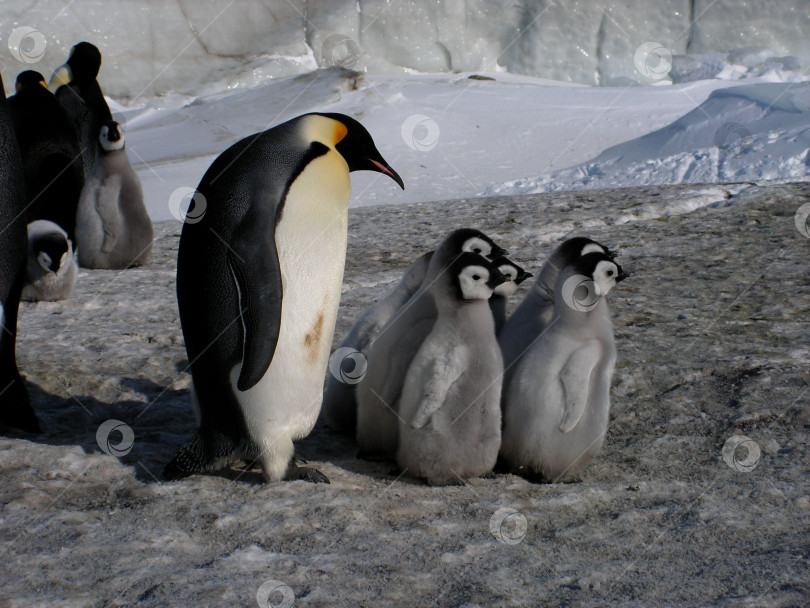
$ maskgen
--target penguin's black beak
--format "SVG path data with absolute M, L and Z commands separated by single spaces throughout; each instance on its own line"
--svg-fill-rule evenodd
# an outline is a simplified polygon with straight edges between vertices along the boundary
M 515 284 L 520 284 L 527 279 L 532 277 L 534 276 L 531 272 L 522 271 L 515 280 Z
M 494 290 L 496 288 L 500 285 L 509 281 L 508 277 L 496 270 L 490 273 L 489 279 L 487 283 L 487 286 Z
M 388 176 L 392 179 L 404 190 L 404 182 L 397 172 L 395 171 L 380 157 L 379 161 L 369 157 L 368 160 L 372 165 L 371 170 L 382 173 Z
M 626 272 L 622 269 L 620 269 L 619 272 L 618 276 L 616 277 L 616 281 L 617 283 L 622 281 L 630 276 L 630 274 Z
M 498 246 L 494 245 L 489 257 L 492 259 L 503 256 L 504 257 L 509 255 L 509 251 Z

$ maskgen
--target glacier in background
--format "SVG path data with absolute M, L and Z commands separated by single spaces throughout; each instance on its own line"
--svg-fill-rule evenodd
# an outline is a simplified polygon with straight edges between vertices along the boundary
M 13 78 L 29 61 L 34 69 L 45 71 L 62 64 L 72 44 L 87 39 L 101 48 L 105 62 L 99 81 L 108 96 L 133 99 L 171 93 L 204 95 L 332 65 L 382 73 L 500 71 L 583 84 L 622 85 L 635 81 L 641 84 L 770 73 L 794 80 L 810 66 L 810 4 L 805 0 L 674 0 L 572 1 L 462 0 L 235 0 L 225 1 L 173 0 L 168 2 L 109 0 L 69 0 L 32 3 L 28 0 L 3 0 L 0 17 L 0 71 L 7 75 L 7 87 L 13 87 Z

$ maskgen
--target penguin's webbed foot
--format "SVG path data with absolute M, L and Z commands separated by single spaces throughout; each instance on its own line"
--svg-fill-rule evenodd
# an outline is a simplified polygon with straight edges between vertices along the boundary
M 292 481 L 301 480 L 313 483 L 323 483 L 330 484 L 330 480 L 322 473 L 318 470 L 312 467 L 299 467 L 291 461 L 284 479 L 286 481 Z

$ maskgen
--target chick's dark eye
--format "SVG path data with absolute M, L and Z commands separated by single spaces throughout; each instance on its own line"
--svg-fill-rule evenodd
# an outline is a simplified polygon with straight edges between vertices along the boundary
M 481 251 L 483 251 L 479 248 L 474 248 L 473 251 L 474 253 L 481 254 Z
M 612 271 L 608 271 L 607 274 L 607 276 L 612 277 L 614 274 L 614 272 Z
M 476 281 L 480 280 L 481 277 L 480 276 L 476 274 L 475 276 L 474 274 L 472 278 Z

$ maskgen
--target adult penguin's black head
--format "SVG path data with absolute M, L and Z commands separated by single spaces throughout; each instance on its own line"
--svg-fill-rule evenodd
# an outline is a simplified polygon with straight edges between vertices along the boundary
M 337 121 L 344 125 L 348 131 L 344 137 L 336 144 L 335 148 L 343 157 L 347 163 L 350 171 L 370 170 L 382 173 L 390 177 L 404 190 L 404 183 L 402 179 L 384 159 L 377 149 L 371 136 L 364 126 L 356 120 L 346 115 L 337 113 L 326 113 L 322 115 Z
M 44 77 L 41 73 L 32 70 L 28 70 L 20 73 L 17 77 L 15 85 L 15 89 L 18 93 L 23 90 L 30 90 L 30 88 L 38 85 L 47 88 Z
M 70 69 L 73 79 L 80 83 L 88 82 L 96 79 L 100 70 L 102 60 L 100 51 L 94 44 L 83 41 L 72 47 L 68 61 L 66 62 Z

